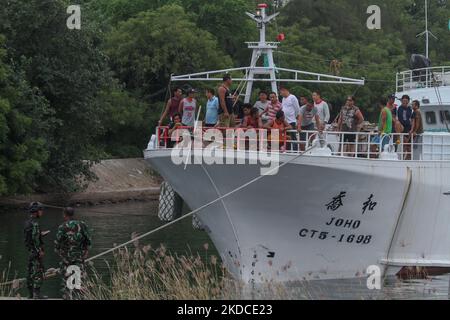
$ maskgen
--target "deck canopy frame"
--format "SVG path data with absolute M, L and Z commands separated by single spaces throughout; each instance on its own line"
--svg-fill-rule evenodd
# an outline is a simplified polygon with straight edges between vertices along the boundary
M 330 75 L 276 67 L 271 68 L 263 67 L 242 67 L 240 68 L 234 68 L 181 75 L 174 75 L 170 78 L 172 82 L 221 82 L 225 74 L 235 75 L 239 73 L 242 75 L 233 78 L 234 81 L 239 82 L 258 82 L 295 83 L 324 84 L 356 85 L 361 86 L 365 85 L 365 80 Z M 282 75 L 281 77 L 274 79 L 269 76 L 273 73 Z M 249 102 L 250 98 L 246 93 L 246 102 Z
M 251 79 L 244 75 L 248 75 L 251 70 L 258 72 L 258 74 L 267 74 L 273 70 L 277 73 L 289 74 L 292 77 L 285 77 L 276 79 L 277 82 L 288 82 L 311 83 L 345 84 L 354 85 L 365 85 L 365 79 L 356 79 L 344 77 L 334 76 L 326 74 L 315 73 L 297 70 L 276 67 L 272 69 L 263 67 L 242 67 L 240 68 L 234 68 L 197 73 L 182 75 L 172 76 L 171 80 L 175 82 L 186 81 L 222 81 L 223 75 L 226 74 L 231 74 L 239 72 L 243 73 L 243 77 L 233 78 L 234 81 L 247 81 L 252 80 L 262 82 L 270 82 L 273 80 L 269 78 L 256 78 Z

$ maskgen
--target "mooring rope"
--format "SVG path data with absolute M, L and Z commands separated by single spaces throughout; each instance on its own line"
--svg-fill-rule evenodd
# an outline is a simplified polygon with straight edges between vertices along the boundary
M 262 179 L 267 175 L 269 175 L 275 172 L 291 163 L 317 147 L 317 145 L 314 145 L 309 148 L 281 164 L 273 168 L 266 173 L 266 175 L 262 175 L 257 177 L 237 188 L 206 204 L 173 221 L 166 224 L 141 235 L 94 256 L 84 261 L 87 263 L 91 262 L 136 242 L 144 238 L 148 237 L 173 225 L 188 218 L 201 211 L 237 193 Z M 45 279 L 51 278 L 57 275 L 60 271 L 60 269 L 50 269 L 46 271 Z M 0 284 L 0 286 L 6 286 L 24 282 L 28 279 L 22 278 Z

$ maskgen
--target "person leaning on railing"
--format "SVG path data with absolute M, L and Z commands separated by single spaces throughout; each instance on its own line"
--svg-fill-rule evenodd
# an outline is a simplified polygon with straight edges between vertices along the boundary
M 269 135 L 270 133 L 270 137 L 268 139 L 270 143 L 271 149 L 273 146 L 272 144 L 275 140 L 273 136 L 273 131 L 277 129 L 279 136 L 279 147 L 280 151 L 285 152 L 286 150 L 286 137 L 287 131 L 293 129 L 291 125 L 286 121 L 284 112 L 280 110 L 281 111 L 278 111 L 274 120 L 270 120 L 265 127 L 265 128 L 270 130 Z
M 169 148 L 173 148 L 174 147 L 176 143 L 178 143 L 182 141 L 182 137 L 178 136 L 179 137 L 174 136 L 174 138 L 176 137 L 175 141 L 171 140 L 175 132 L 185 126 L 182 122 L 182 117 L 180 113 L 176 113 L 173 117 L 173 121 L 169 124 L 168 137 L 167 147 Z
M 248 128 L 244 126 L 246 124 L 245 121 L 246 118 L 251 116 L 251 112 L 253 108 L 252 104 L 248 103 L 244 103 L 242 107 L 242 118 L 241 123 L 239 127 L 242 128 Z
M 303 105 L 300 109 L 300 112 L 298 120 L 299 125 L 298 126 L 298 131 L 300 132 L 301 150 L 304 151 L 308 142 L 308 135 L 305 131 L 315 131 L 315 123 L 319 125 L 318 129 L 321 130 L 322 128 L 322 123 L 319 114 L 319 110 L 309 100 L 306 96 L 302 96 L 301 101 Z
M 281 110 L 282 106 L 280 102 L 279 101 L 277 93 L 273 92 L 269 94 L 269 98 L 270 102 L 263 114 L 262 113 L 263 121 L 265 116 L 268 122 L 275 120 L 276 118 L 277 113 Z
M 265 111 L 266 111 L 270 104 L 269 96 L 267 92 L 263 91 L 260 91 L 259 96 L 259 100 L 254 104 L 254 108 L 257 108 L 259 113 L 262 118 L 263 121 L 267 122 L 268 119 L 267 118 L 265 115 Z
M 258 109 L 254 107 L 252 107 L 249 115 L 245 117 L 243 122 L 242 127 L 248 129 L 262 129 L 263 127 L 263 123 Z

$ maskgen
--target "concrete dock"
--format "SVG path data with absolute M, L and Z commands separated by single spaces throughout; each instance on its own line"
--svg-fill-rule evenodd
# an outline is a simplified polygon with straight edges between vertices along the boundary
M 15 206 L 21 206 L 32 201 L 37 201 L 48 204 L 57 205 L 93 205 L 124 202 L 133 200 L 144 201 L 153 201 L 158 200 L 160 190 L 161 178 L 149 168 L 143 159 L 115 159 L 113 160 L 105 160 L 97 164 L 92 167 L 92 172 L 98 177 L 97 181 L 89 183 L 87 189 L 83 192 L 68 194 L 38 194 L 14 196 L 0 198 L 0 205 Z

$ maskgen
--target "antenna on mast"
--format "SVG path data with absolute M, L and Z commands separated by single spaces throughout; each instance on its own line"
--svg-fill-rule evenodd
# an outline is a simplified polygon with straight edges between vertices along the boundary
M 278 12 L 272 15 L 268 16 L 267 17 L 266 10 L 268 7 L 268 5 L 263 3 L 264 4 L 259 4 L 255 14 L 250 13 L 246 11 L 246 15 L 250 17 L 252 19 L 257 22 L 258 29 L 260 29 L 260 43 L 265 43 L 266 41 L 266 25 L 268 24 L 280 14 L 280 12 Z
M 428 28 L 428 0 L 425 0 L 425 24 L 426 30 L 423 32 L 417 35 L 416 37 L 420 37 L 424 35 L 425 35 L 426 43 L 426 58 L 429 59 L 429 39 L 430 35 L 437 40 L 438 39 Z
M 248 47 L 253 51 L 251 63 L 247 78 L 247 85 L 245 97 L 245 101 L 247 104 L 250 100 L 254 82 L 258 76 L 265 75 L 270 77 L 271 86 L 273 93 L 278 91 L 277 85 L 276 68 L 273 56 L 273 50 L 277 48 L 279 43 L 275 42 L 266 42 L 266 26 L 280 14 L 280 12 L 271 15 L 267 15 L 266 10 L 269 6 L 263 2 L 257 6 L 256 14 L 245 12 L 252 20 L 256 21 L 258 29 L 260 30 L 260 37 L 259 42 L 248 42 Z M 267 66 L 264 68 L 257 68 L 258 60 L 265 54 L 267 61 Z

